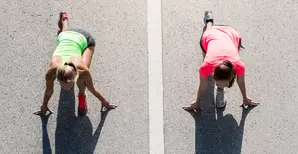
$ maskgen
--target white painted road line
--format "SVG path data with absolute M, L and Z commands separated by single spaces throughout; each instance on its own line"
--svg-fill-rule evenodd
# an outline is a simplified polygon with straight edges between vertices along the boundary
M 163 79 L 162 72 L 162 41 L 161 4 L 161 0 L 147 0 L 147 24 L 148 46 L 148 64 L 149 86 L 149 130 L 150 150 L 150 154 L 164 154 L 164 129 L 163 124 L 164 126 L 163 117 L 163 84 L 162 77 Z

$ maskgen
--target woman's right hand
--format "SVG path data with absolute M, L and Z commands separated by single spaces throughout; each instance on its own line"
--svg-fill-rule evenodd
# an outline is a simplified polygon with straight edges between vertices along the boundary
M 48 110 L 49 114 L 50 114 L 54 113 L 49 109 L 47 105 L 43 105 L 40 107 L 40 111 L 35 112 L 34 114 L 39 115 L 46 115 L 46 114 Z
M 196 101 L 189 106 L 186 106 L 182 107 L 184 110 L 189 111 L 203 111 L 203 110 L 200 106 L 200 101 L 199 101 L 201 96 L 206 90 L 208 86 L 208 78 L 204 77 L 200 75 L 200 83 L 197 93 L 197 97 Z
M 106 100 L 105 100 L 103 101 L 102 102 L 101 111 L 104 111 L 108 109 L 116 109 L 117 107 L 117 105 L 110 104 L 110 102 Z
M 182 107 L 184 110 L 188 111 L 192 111 L 203 110 L 200 106 L 200 103 L 196 102 L 192 103 L 190 106 L 186 106 Z

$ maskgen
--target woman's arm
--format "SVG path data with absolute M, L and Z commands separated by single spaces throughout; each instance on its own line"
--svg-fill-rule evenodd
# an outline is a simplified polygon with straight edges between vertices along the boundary
M 255 106 L 260 104 L 256 102 L 249 98 L 246 93 L 245 77 L 244 73 L 243 75 L 239 76 L 237 76 L 237 82 L 243 98 L 243 104 L 241 106 L 243 107 L 247 105 L 251 106 Z
M 196 101 L 189 106 L 187 106 L 181 107 L 185 110 L 189 111 L 201 109 L 202 110 L 200 106 L 200 99 L 202 95 L 206 90 L 208 86 L 208 79 L 207 77 L 205 78 L 201 76 L 200 77 L 200 81 L 199 88 L 198 88 Z
M 245 78 L 245 74 L 244 74 L 240 76 L 237 76 L 237 83 L 243 97 L 243 99 L 247 98 L 246 91 Z
M 89 70 L 86 70 L 84 73 L 84 81 L 88 90 L 102 102 L 102 108 L 103 110 L 103 106 L 109 109 L 114 109 L 118 106 L 110 104 L 102 95 L 99 91 L 95 88 L 93 83 L 91 74 Z
M 93 83 L 91 74 L 89 70 L 86 70 L 84 73 L 84 81 L 88 90 L 95 96 L 103 103 L 107 102 L 106 101 L 106 100 L 99 91 L 95 88 Z
M 40 111 L 35 112 L 34 114 L 39 115 L 46 114 L 46 113 L 48 110 L 51 114 L 52 112 L 48 107 L 48 103 L 54 91 L 54 82 L 56 78 L 56 68 L 52 67 L 49 67 L 46 73 L 45 78 L 46 82 L 46 86 L 44 94 L 43 102 L 41 108 L 40 106 Z
M 197 95 L 196 103 L 199 104 L 200 104 L 200 99 L 202 95 L 206 90 L 208 86 L 208 77 L 205 78 L 205 77 L 200 76 L 200 82 L 198 90 Z
M 46 86 L 44 94 L 43 103 L 43 104 L 41 105 L 46 106 L 48 105 L 48 101 L 49 101 L 51 97 L 54 92 L 54 82 L 56 78 L 56 68 L 52 67 L 50 67 L 47 71 L 46 76 L 45 74 Z

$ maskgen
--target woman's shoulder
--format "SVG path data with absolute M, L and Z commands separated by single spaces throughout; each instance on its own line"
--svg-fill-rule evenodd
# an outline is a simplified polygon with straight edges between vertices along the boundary
M 199 70 L 199 72 L 201 76 L 206 77 L 207 77 L 213 73 L 214 69 L 215 66 L 212 64 L 205 61 L 200 65 Z
M 240 60 L 237 61 L 233 63 L 235 72 L 236 75 L 239 76 L 243 75 L 245 72 L 245 68 L 246 66 L 244 62 L 240 59 Z
M 53 56 L 50 61 L 49 65 L 49 69 L 50 67 L 53 68 L 57 68 L 61 65 L 62 61 L 62 57 L 60 56 Z
M 82 58 L 80 57 L 72 57 L 69 62 L 73 63 L 76 67 L 79 73 L 83 73 L 90 70 L 88 68 L 82 61 Z
M 245 63 L 240 59 L 238 60 L 237 61 L 233 63 L 235 67 L 245 67 Z
M 89 70 L 87 66 L 83 64 L 80 64 L 76 66 L 78 71 L 79 77 L 80 78 L 82 78 L 90 74 Z

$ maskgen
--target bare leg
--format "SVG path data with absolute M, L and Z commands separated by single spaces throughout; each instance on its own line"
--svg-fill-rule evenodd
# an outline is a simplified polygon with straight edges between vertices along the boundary
M 62 22 L 62 31 L 64 31 L 68 29 L 68 19 L 64 19 Z
M 202 34 L 202 36 L 204 32 L 209 29 L 213 26 L 213 21 L 214 23 L 213 19 L 213 15 L 211 11 L 205 11 L 204 20 L 205 25 L 204 25 Z M 205 52 L 203 48 L 201 44 L 202 51 L 204 52 L 202 52 L 203 56 L 203 60 L 204 60 L 206 55 L 206 50 Z
M 59 31 L 57 32 L 57 36 L 63 31 L 67 30 L 68 28 L 68 16 L 66 12 L 60 12 L 60 17 L 58 23 Z
M 82 56 L 83 63 L 88 67 L 89 70 L 90 68 L 90 67 L 94 51 L 95 47 L 96 46 L 92 46 L 85 49 L 85 50 Z M 78 81 L 77 83 L 79 90 L 79 96 L 85 95 L 84 94 L 86 89 L 86 85 L 85 85 L 84 81 Z M 107 109 L 114 109 L 118 106 L 110 104 L 106 104 L 104 105 L 103 103 L 105 102 L 102 102 L 102 106 L 101 110 L 103 110 L 103 106 L 104 107 Z M 105 103 L 107 103 L 106 101 Z
M 213 23 L 209 21 L 210 22 L 206 22 L 208 23 L 203 27 L 203 33 L 207 30 L 211 28 L 213 25 Z M 203 51 L 202 52 L 203 58 L 203 62 L 206 56 L 206 53 Z M 203 50 L 203 48 L 201 49 Z
M 83 59 L 83 63 L 90 69 L 92 59 L 95 47 L 96 46 L 91 46 L 93 47 L 88 47 L 84 52 L 82 57 Z
M 209 29 L 213 26 L 213 22 L 207 22 L 207 23 L 204 27 L 204 31 Z
M 202 52 L 203 58 L 203 62 L 206 56 L 206 53 Z
M 77 84 L 79 91 L 78 95 L 79 103 L 78 112 L 79 110 L 81 115 L 85 115 L 86 114 L 88 109 L 87 105 L 86 94 L 85 96 L 86 86 L 84 80 L 80 79 L 77 80 Z M 86 48 L 82 56 L 82 60 L 84 64 L 88 67 L 88 69 L 90 68 L 91 60 L 93 55 L 94 47 L 89 47 L 87 48 Z
M 211 11 L 205 11 L 204 19 L 205 27 L 204 25 L 203 29 L 202 36 L 204 32 L 209 29 L 213 26 L 213 16 Z M 189 106 L 182 107 L 183 109 L 187 111 L 202 110 L 200 107 L 200 105 L 196 102 L 193 103 Z M 203 56 L 203 61 L 204 61 L 206 54 L 204 51 L 201 41 L 200 43 L 201 47 Z
M 78 96 L 79 95 L 80 96 L 84 96 L 85 94 L 86 86 L 83 80 L 79 79 L 77 81 L 77 86 L 79 90 Z
M 94 48 L 96 47 L 93 46 L 91 47 L 86 48 L 82 56 L 83 62 L 88 68 L 89 70 L 91 63 L 94 51 Z M 85 95 L 84 94 L 86 89 L 86 85 L 85 85 L 84 81 L 79 80 L 78 79 L 77 84 L 79 91 L 79 96 Z

